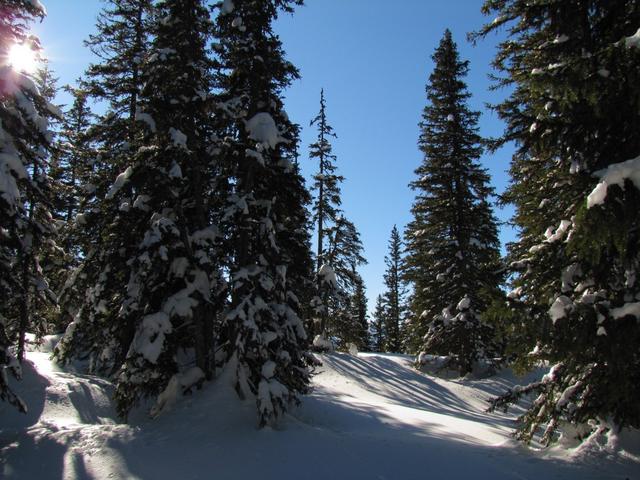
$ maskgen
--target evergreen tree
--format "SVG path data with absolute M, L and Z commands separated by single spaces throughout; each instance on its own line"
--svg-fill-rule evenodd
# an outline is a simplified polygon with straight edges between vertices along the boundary
M 326 323 L 325 338 L 334 338 L 340 346 L 344 346 L 355 337 L 353 332 L 359 331 L 359 317 L 352 316 L 352 306 L 349 299 L 356 293 L 362 280 L 357 271 L 358 267 L 367 263 L 363 255 L 363 248 L 360 236 L 354 224 L 342 215 L 340 215 L 328 233 L 328 244 L 324 254 L 326 262 L 320 272 L 325 282 L 330 284 L 332 295 L 328 296 L 326 304 L 328 315 L 331 321 Z
M 133 241 L 137 249 L 128 264 L 130 268 L 126 296 L 119 309 L 120 324 L 128 331 L 134 330 L 134 337 L 128 339 L 126 358 L 118 373 L 116 399 L 122 416 L 142 397 L 160 394 L 153 413 L 158 414 L 177 384 L 185 391 L 204 378 L 211 379 L 214 372 L 214 341 L 217 319 L 225 292 L 221 277 L 215 216 L 221 207 L 217 189 L 220 173 L 219 162 L 210 152 L 217 146 L 210 122 L 213 105 L 211 63 L 207 55 L 207 45 L 212 29 L 209 13 L 201 0 L 164 0 L 157 3 L 152 32 L 153 41 L 141 75 L 144 87 L 139 94 L 137 117 L 146 124 L 146 133 L 132 159 L 131 171 L 125 185 L 112 195 L 121 205 L 126 204 L 125 213 L 143 226 L 134 230 L 142 234 Z M 185 352 L 193 352 L 191 359 Z
M 529 442 L 542 426 L 542 442 L 549 443 L 562 422 L 591 426 L 597 435 L 607 430 L 609 420 L 616 428 L 640 426 L 640 409 L 636 400 L 640 394 L 640 333 L 638 304 L 640 285 L 636 280 L 639 261 L 638 225 L 640 214 L 637 176 L 640 150 L 640 118 L 638 26 L 640 22 L 640 5 L 634 1 L 571 0 L 560 2 L 486 1 L 482 11 L 498 15 L 496 21 L 480 30 L 478 37 L 505 26 L 511 37 L 501 45 L 493 65 L 505 74 L 496 84 L 513 87 L 511 95 L 496 109 L 508 125 L 501 142 L 515 141 L 517 148 L 511 163 L 512 183 L 504 198 L 516 206 L 515 222 L 521 232 L 519 240 L 509 248 L 510 264 L 516 275 L 511 295 L 514 322 L 527 328 L 522 351 L 532 350 L 531 358 L 550 362 L 552 370 L 539 381 L 513 390 L 493 402 L 493 408 L 504 407 L 525 395 L 536 394 L 536 399 L 521 418 L 517 437 Z
M 363 279 L 359 275 L 356 283 L 354 292 L 351 296 L 350 300 L 351 310 L 351 316 L 353 328 L 353 334 L 349 341 L 357 346 L 359 350 L 368 350 L 370 345 L 366 291 L 365 285 Z
M 223 129 L 225 136 L 219 152 L 234 178 L 233 192 L 229 197 L 224 226 L 230 258 L 231 306 L 225 318 L 225 341 L 229 360 L 236 365 L 236 389 L 240 396 L 256 395 L 260 426 L 274 422 L 286 411 L 287 406 L 309 390 L 311 356 L 307 353 L 308 341 L 300 313 L 297 293 L 301 287 L 293 263 L 305 249 L 303 234 L 295 236 L 290 233 L 305 227 L 302 213 L 305 200 L 299 177 L 292 162 L 298 129 L 289 120 L 283 108 L 282 91 L 299 74 L 294 66 L 285 60 L 280 41 L 271 28 L 279 12 L 292 12 L 295 5 L 302 5 L 302 0 L 238 0 L 222 2 L 216 22 L 216 51 L 220 64 L 217 81 L 220 92 L 219 100 L 226 113 Z
M 346 351 L 350 349 L 350 344 L 354 344 L 359 349 L 364 349 L 368 348 L 368 329 L 366 300 L 364 283 L 360 275 L 356 272 L 353 282 L 353 286 L 351 291 L 347 292 L 339 289 L 328 305 L 331 313 L 331 320 L 329 334 L 332 339 L 338 348 Z
M 80 211 L 80 204 L 85 192 L 84 185 L 88 180 L 92 158 L 94 154 L 88 134 L 89 129 L 96 120 L 88 105 L 87 98 L 87 91 L 66 85 L 65 90 L 72 96 L 73 100 L 71 107 L 66 111 L 63 124 L 58 136 L 58 154 L 52 167 L 52 176 L 58 179 L 64 187 L 64 193 L 62 203 L 59 207 L 59 214 L 66 223 L 71 227 Z M 77 248 L 78 242 L 67 237 L 66 241 L 68 248 Z
M 63 363 L 74 357 L 90 358 L 89 370 L 93 373 L 114 375 L 122 365 L 135 331 L 133 323 L 123 324 L 119 311 L 126 296 L 130 270 L 129 260 L 137 253 L 137 243 L 147 228 L 140 218 L 141 210 L 130 208 L 130 202 L 122 201 L 122 192 L 131 196 L 135 193 L 129 181 L 133 170 L 131 164 L 133 155 L 142 138 L 144 122 L 148 117 L 136 115 L 142 81 L 142 69 L 149 43 L 151 6 L 151 0 L 110 0 L 98 18 L 96 34 L 90 36 L 86 43 L 100 61 L 90 66 L 80 87 L 87 98 L 107 103 L 107 112 L 99 117 L 81 138 L 75 138 L 71 153 L 77 160 L 74 171 L 87 173 L 77 180 L 82 193 L 74 220 L 73 239 L 83 261 L 71 274 L 63 293 L 63 311 L 75 316 L 65 335 L 56 348 L 56 355 Z M 75 292 L 82 292 L 79 303 Z M 89 152 L 83 152 L 84 147 L 89 147 Z
M 48 121 L 59 114 L 58 110 L 43 97 L 34 80 L 28 73 L 20 71 L 5 62 L 0 67 L 0 95 L 2 99 L 0 106 L 0 154 L 0 399 L 9 402 L 25 413 L 26 405 L 11 389 L 8 383 L 10 375 L 20 378 L 20 365 L 25 353 L 27 331 L 41 331 L 40 303 L 56 300 L 41 267 L 41 260 L 51 249 L 55 249 L 55 225 L 52 219 L 51 208 L 56 193 L 55 188 L 47 175 L 49 153 L 52 137 Z M 46 13 L 39 3 L 20 0 L 4 2 L 0 22 L 0 58 L 6 59 L 13 45 L 26 45 L 36 53 L 41 49 L 38 39 L 28 33 L 29 24 L 37 17 L 42 18 Z
M 371 325 L 371 329 L 370 336 L 372 349 L 377 352 L 381 352 L 385 351 L 386 337 L 387 313 L 383 295 L 378 295 Z
M 311 244 L 311 223 L 308 208 L 312 200 L 303 178 L 297 158 L 298 135 L 299 129 L 297 125 L 291 125 L 295 130 L 296 145 L 289 152 L 285 152 L 288 156 L 287 161 L 291 162 L 292 167 L 288 178 L 282 179 L 288 184 L 281 193 L 283 204 L 290 206 L 285 217 L 280 239 L 283 251 L 290 259 L 286 261 L 289 265 L 287 277 L 293 290 L 289 294 L 294 296 L 293 300 L 298 314 L 304 321 L 306 330 L 311 333 L 315 311 L 312 305 L 316 296 L 315 268 Z
M 481 318 L 501 282 L 497 225 L 488 200 L 492 192 L 488 175 L 478 162 L 482 149 L 477 125 L 479 113 L 470 110 L 467 104 L 470 95 L 463 80 L 468 71 L 468 62 L 460 60 L 451 32 L 447 30 L 433 56 L 435 66 L 426 89 L 429 103 L 424 109 L 419 146 L 424 155 L 422 165 L 415 171 L 418 178 L 410 184 L 418 193 L 412 209 L 413 219 L 406 229 L 407 256 L 406 261 L 406 278 L 413 283 L 411 338 L 408 343 L 410 348 L 421 347 L 425 352 L 448 356 L 452 366 L 457 366 L 462 375 L 470 371 L 477 358 L 493 356 L 491 330 Z
M 83 90 L 67 86 L 66 91 L 72 95 L 73 101 L 72 106 L 66 111 L 56 139 L 56 151 L 52 159 L 49 175 L 58 182 L 61 188 L 60 202 L 56 206 L 55 216 L 59 221 L 59 243 L 63 250 L 59 256 L 51 260 L 55 274 L 52 279 L 52 287 L 56 293 L 63 308 L 53 316 L 54 331 L 63 331 L 72 320 L 82 298 L 81 286 L 69 281 L 69 271 L 73 271 L 80 266 L 84 254 L 89 251 L 88 237 L 82 235 L 83 226 L 79 216 L 81 203 L 84 197 L 91 194 L 86 188 L 90 181 L 92 172 L 91 166 L 95 153 L 93 145 L 88 136 L 88 132 L 95 118 L 87 104 L 87 94 Z
M 337 158 L 332 152 L 331 138 L 337 138 L 326 117 L 326 104 L 324 96 L 324 92 L 322 88 L 320 100 L 320 110 L 317 116 L 311 121 L 311 125 L 318 125 L 318 139 L 309 146 L 309 158 L 318 160 L 318 173 L 314 175 L 312 190 L 317 195 L 312 207 L 313 219 L 317 226 L 317 246 L 316 251 L 317 273 L 317 285 L 318 297 L 315 301 L 316 313 L 320 320 L 318 333 L 325 339 L 327 335 L 329 312 L 329 301 L 337 294 L 336 285 L 326 279 L 335 273 L 327 257 L 326 242 L 332 233 L 335 234 L 335 226 L 340 216 L 341 197 L 340 186 L 344 178 L 336 174 L 335 162 Z
M 57 302 L 38 302 L 33 314 L 38 317 L 38 327 L 32 332 L 36 334 L 36 339 L 46 334 L 59 333 L 64 331 L 64 326 L 60 324 L 60 310 L 59 306 L 61 286 L 67 281 L 71 248 L 66 239 L 66 225 L 61 214 L 61 207 L 64 203 L 67 190 L 61 178 L 57 174 L 60 170 L 57 166 L 60 155 L 61 147 L 59 136 L 61 128 L 65 121 L 65 117 L 60 106 L 54 106 L 60 113 L 61 117 L 53 117 L 49 119 L 49 129 L 51 133 L 50 145 L 46 161 L 46 174 L 49 178 L 49 184 L 54 185 L 55 195 L 51 196 L 50 211 L 56 231 L 56 246 L 51 245 L 43 251 L 39 261 L 43 276 L 47 279 L 50 289 L 55 295 Z M 41 67 L 37 69 L 34 75 L 35 83 L 42 97 L 48 102 L 53 103 L 59 91 L 57 84 L 58 79 L 50 68 L 47 59 L 40 59 Z
M 389 243 L 389 253 L 385 258 L 385 262 L 387 269 L 384 275 L 384 281 L 386 289 L 383 297 L 385 302 L 387 312 L 385 330 L 387 335 L 385 351 L 396 352 L 402 351 L 402 340 L 404 315 L 405 311 L 404 298 L 406 294 L 406 290 L 402 276 L 403 263 L 402 254 L 402 241 L 397 227 L 394 224 Z

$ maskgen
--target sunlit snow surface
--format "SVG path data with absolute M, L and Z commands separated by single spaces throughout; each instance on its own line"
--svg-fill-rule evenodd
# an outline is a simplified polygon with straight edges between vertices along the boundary
M 276 428 L 257 430 L 254 402 L 240 402 L 230 385 L 229 372 L 221 372 L 217 381 L 181 400 L 171 409 L 152 421 L 142 409 L 131 416 L 131 425 L 119 424 L 109 400 L 113 387 L 104 380 L 63 371 L 51 364 L 46 352 L 29 352 L 24 379 L 16 388 L 30 405 L 30 414 L 21 415 L 0 403 L 0 477 L 8 479 L 250 479 L 460 479 L 612 479 L 637 478 L 640 467 L 637 451 L 630 448 L 635 432 L 620 445 L 628 450 L 583 452 L 558 447 L 545 451 L 520 445 L 509 438 L 512 416 L 484 413 L 487 398 L 510 387 L 516 379 L 507 373 L 488 379 L 444 379 L 417 372 L 411 366 L 411 357 L 370 354 L 332 354 L 320 356 L 324 364 L 314 378 L 314 392 Z

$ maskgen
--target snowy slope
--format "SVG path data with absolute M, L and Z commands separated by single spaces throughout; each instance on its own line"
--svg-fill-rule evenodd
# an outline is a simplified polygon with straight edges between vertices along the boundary
M 541 451 L 521 446 L 509 439 L 511 417 L 483 413 L 489 395 L 501 392 L 515 380 L 505 375 L 483 380 L 441 380 L 413 371 L 408 356 L 331 354 L 321 357 L 324 365 L 314 379 L 315 391 L 278 429 L 256 430 L 254 404 L 238 401 L 225 373 L 203 390 L 183 399 L 173 410 L 152 421 L 140 412 L 132 417 L 132 425 L 119 424 L 109 401 L 112 386 L 101 379 L 59 371 L 48 361 L 48 353 L 30 351 L 24 379 L 17 387 L 31 407 L 29 415 L 19 415 L 0 403 L 0 471 L 6 479 L 86 479 L 91 478 L 164 479 L 324 479 L 328 478 L 369 479 L 612 479 L 639 478 L 640 460 L 636 452 L 597 452 L 591 455 L 560 449 Z

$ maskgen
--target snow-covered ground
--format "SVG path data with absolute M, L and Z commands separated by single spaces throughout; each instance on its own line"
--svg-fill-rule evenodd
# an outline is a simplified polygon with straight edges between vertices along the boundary
M 466 479 L 640 479 L 640 455 L 636 431 L 626 437 L 615 451 L 556 448 L 544 450 L 522 446 L 509 438 L 513 416 L 483 413 L 487 398 L 503 391 L 516 380 L 507 373 L 485 380 L 444 380 L 413 371 L 409 357 L 373 354 L 333 354 L 320 356 L 324 364 L 314 378 L 315 390 L 277 429 L 256 430 L 255 407 L 251 401 L 239 402 L 224 371 L 216 382 L 182 400 L 170 411 L 151 421 L 141 411 L 132 416 L 130 425 L 119 424 L 109 399 L 112 388 L 108 381 L 62 371 L 49 361 L 49 352 L 29 352 L 22 381 L 16 387 L 30 406 L 29 414 L 21 415 L 0 403 L 0 478 L 23 479 L 278 479 Z

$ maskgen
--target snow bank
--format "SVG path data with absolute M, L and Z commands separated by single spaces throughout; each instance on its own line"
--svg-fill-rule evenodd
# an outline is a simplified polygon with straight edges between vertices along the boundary
M 319 356 L 323 364 L 314 377 L 314 391 L 274 429 L 255 430 L 255 397 L 240 403 L 232 385 L 235 371 L 230 364 L 219 375 L 217 380 L 182 400 L 153 421 L 143 415 L 132 425 L 119 424 L 108 401 L 112 388 L 108 382 L 86 375 L 81 376 L 59 370 L 44 353 L 28 353 L 24 380 L 18 386 L 32 406 L 30 417 L 0 408 L 0 451 L 2 479 L 146 479 L 207 478 L 232 479 L 255 478 L 274 480 L 303 477 L 307 480 L 324 480 L 337 476 L 354 480 L 386 479 L 424 480 L 426 470 L 432 478 L 494 480 L 561 478 L 567 480 L 615 478 L 635 478 L 640 466 L 637 431 L 608 434 L 606 451 L 585 444 L 580 451 L 561 446 L 544 451 L 519 445 L 510 436 L 516 415 L 485 414 L 486 400 L 509 387 L 539 378 L 540 371 L 520 380 L 506 370 L 496 377 L 480 380 L 446 380 L 415 371 L 411 356 L 362 353 L 357 356 L 334 353 Z M 282 386 L 264 379 L 261 389 L 266 403 L 286 393 Z M 173 381 L 172 386 L 179 395 L 183 385 L 198 381 L 199 373 L 196 368 Z
M 155 404 L 152 408 L 150 414 L 152 418 L 155 418 L 171 409 L 185 392 L 204 379 L 204 374 L 199 367 L 194 367 L 184 372 L 173 375 L 164 391 L 159 394 Z

